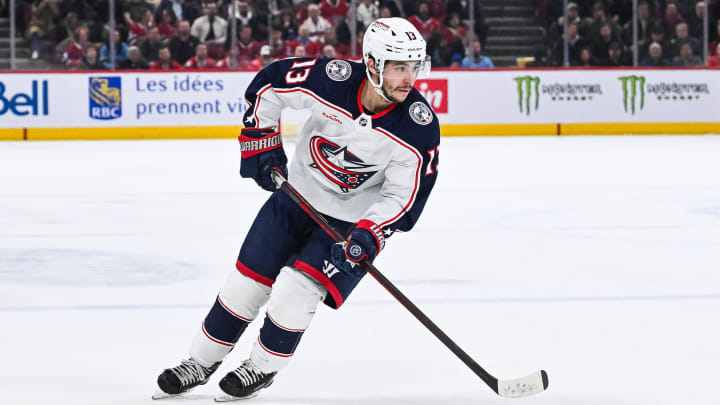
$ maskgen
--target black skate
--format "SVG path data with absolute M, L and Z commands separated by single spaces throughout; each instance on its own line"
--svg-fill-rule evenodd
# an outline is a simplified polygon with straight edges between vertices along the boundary
M 153 395 L 152 399 L 160 399 L 178 395 L 186 392 L 195 387 L 206 383 L 222 362 L 216 363 L 208 368 L 201 365 L 192 359 L 182 360 L 180 365 L 172 368 L 166 369 L 159 375 L 157 381 L 160 391 Z
M 229 373 L 220 381 L 219 385 L 224 394 L 221 394 L 215 397 L 215 402 L 225 402 L 244 399 L 248 399 L 257 396 L 260 390 L 271 385 L 277 372 L 267 374 L 258 369 L 256 365 L 249 360 L 246 360 L 236 369 Z

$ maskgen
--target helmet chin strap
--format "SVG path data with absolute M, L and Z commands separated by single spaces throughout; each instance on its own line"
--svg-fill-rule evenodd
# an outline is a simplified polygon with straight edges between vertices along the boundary
M 371 74 L 369 70 L 369 66 L 366 66 L 366 74 L 370 83 L 373 87 L 376 93 L 382 97 L 385 101 L 390 102 L 394 102 L 392 99 L 391 101 L 382 86 L 383 82 L 382 69 L 378 69 L 379 83 L 376 84 L 373 80 Z M 376 69 L 378 66 L 376 63 Z

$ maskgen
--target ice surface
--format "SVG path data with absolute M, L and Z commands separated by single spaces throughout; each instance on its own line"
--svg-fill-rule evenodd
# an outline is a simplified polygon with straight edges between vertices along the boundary
M 340 311 L 322 307 L 305 336 L 292 363 L 279 374 L 274 385 L 249 403 L 293 405 L 300 404 L 504 404 L 512 402 L 551 405 L 718 404 L 717 377 L 720 351 L 720 137 L 714 136 L 455 138 L 442 140 L 439 182 L 415 231 L 393 237 L 375 264 L 473 358 L 498 378 L 518 378 L 543 368 L 549 372 L 550 390 L 534 397 L 512 400 L 499 398 L 370 278 L 365 279 Z M 235 140 L 203 141 L 3 142 L 0 146 L 0 404 L 150 404 L 157 374 L 186 356 L 189 343 L 234 262 L 245 233 L 267 194 L 237 174 L 239 151 Z M 163 400 L 168 404 L 211 404 L 219 377 L 245 359 L 259 326 L 253 323 L 212 382 L 184 398 Z

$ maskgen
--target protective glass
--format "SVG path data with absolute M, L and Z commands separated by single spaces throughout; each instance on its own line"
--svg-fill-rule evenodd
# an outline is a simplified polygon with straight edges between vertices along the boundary
M 390 79 L 394 80 L 399 79 L 404 79 L 413 80 L 427 78 L 429 75 L 431 68 L 431 57 L 427 55 L 423 61 L 387 61 L 383 68 L 383 75 L 386 79 Z

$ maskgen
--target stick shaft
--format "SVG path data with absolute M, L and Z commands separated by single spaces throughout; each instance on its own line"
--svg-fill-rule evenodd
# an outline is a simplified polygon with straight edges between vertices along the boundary
M 498 379 L 491 375 L 485 370 L 463 350 L 429 318 L 371 263 L 366 259 L 361 262 L 362 268 L 374 278 L 398 301 L 448 348 L 491 388 L 498 394 Z M 286 180 L 279 171 L 273 168 L 273 177 L 276 183 L 285 192 L 319 225 L 337 242 L 342 242 L 346 239 L 335 230 L 321 214 L 301 195 Z

